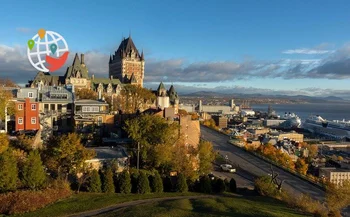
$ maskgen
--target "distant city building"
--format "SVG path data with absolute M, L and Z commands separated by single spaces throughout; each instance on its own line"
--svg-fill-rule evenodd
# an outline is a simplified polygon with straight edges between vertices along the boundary
M 285 140 L 283 139 L 288 139 L 298 142 L 303 142 L 304 136 L 303 134 L 295 133 L 280 133 L 278 136 L 278 141 Z
M 143 87 L 144 72 L 145 62 L 144 57 L 143 50 L 141 54 L 140 54 L 133 41 L 130 35 L 127 39 L 124 38 L 120 44 L 117 50 L 114 54 L 110 56 L 109 65 L 109 75 L 119 79 L 123 84 L 135 84 L 139 85 Z
M 319 168 L 319 177 L 327 179 L 325 180 L 334 184 L 339 185 L 341 186 L 344 181 L 349 181 L 350 179 L 350 171 L 348 170 L 341 169 L 330 167 Z
M 215 121 L 216 125 L 217 126 L 222 129 L 225 128 L 227 128 L 227 121 L 228 121 L 227 117 L 221 116 L 212 116 L 212 119 Z

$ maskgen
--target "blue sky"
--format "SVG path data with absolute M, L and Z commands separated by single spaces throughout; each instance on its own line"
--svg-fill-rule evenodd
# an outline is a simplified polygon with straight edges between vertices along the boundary
M 123 36 L 128 36 L 130 31 L 139 50 L 144 50 L 146 55 L 146 72 L 153 77 L 148 82 L 163 80 L 189 86 L 198 80 L 202 87 L 214 87 L 219 86 L 234 87 L 238 86 L 282 90 L 306 89 L 311 87 L 349 90 L 350 69 L 339 68 L 337 62 L 344 68 L 350 39 L 350 1 L 300 1 L 273 0 L 265 1 L 210 1 L 206 0 L 202 1 L 105 1 L 101 2 L 91 1 L 63 1 L 11 1 L 3 1 L 0 10 L 1 17 L 0 46 L 10 48 L 25 46 L 27 41 L 41 28 L 58 32 L 65 37 L 72 51 L 91 54 L 90 72 L 107 76 L 106 68 L 108 59 L 104 62 L 104 57 L 115 50 Z M 279 70 L 259 72 L 255 71 L 258 64 L 272 68 L 279 66 Z M 334 63 L 333 69 L 318 68 L 329 62 Z M 8 71 L 9 66 L 2 68 L 0 58 L 0 71 Z M 177 77 L 191 77 L 188 82 Z M 10 63 L 8 56 L 3 65 Z M 294 74 L 290 75 L 287 70 L 293 70 Z M 302 63 L 303 69 L 296 68 Z M 28 75 L 36 75 L 34 70 Z M 226 77 L 224 73 L 231 74 Z

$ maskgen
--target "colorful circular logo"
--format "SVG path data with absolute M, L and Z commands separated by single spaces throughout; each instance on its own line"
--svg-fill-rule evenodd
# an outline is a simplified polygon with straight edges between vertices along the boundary
M 28 59 L 32 66 L 36 69 L 43 72 L 52 72 L 57 70 L 62 67 L 65 63 L 69 54 L 68 44 L 64 38 L 59 34 L 55 32 L 51 31 L 47 31 L 41 28 L 34 37 L 28 41 L 27 46 L 28 44 L 27 53 Z

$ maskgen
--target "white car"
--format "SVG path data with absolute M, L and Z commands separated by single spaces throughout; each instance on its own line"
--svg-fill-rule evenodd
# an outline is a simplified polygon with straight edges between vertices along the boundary
M 219 166 L 221 167 L 221 169 L 226 172 L 231 172 L 232 173 L 236 172 L 236 169 L 231 166 L 233 165 L 227 164 L 223 164 Z

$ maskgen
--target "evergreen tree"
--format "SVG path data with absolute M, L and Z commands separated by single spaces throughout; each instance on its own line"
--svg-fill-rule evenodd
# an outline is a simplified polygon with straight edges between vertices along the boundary
M 103 189 L 102 187 L 103 192 L 108 193 L 114 193 L 115 191 L 115 189 L 113 177 L 113 173 L 111 167 L 107 167 L 106 171 L 103 174 Z
M 17 163 L 15 158 L 12 154 L 10 150 L 9 149 L 1 154 L 0 155 L 0 192 L 5 192 L 14 190 L 17 188 L 18 172 Z
M 26 187 L 31 189 L 33 190 L 41 188 L 44 184 L 46 179 L 46 176 L 42 162 L 39 152 L 36 150 L 30 152 L 24 164 L 22 172 L 22 179 L 23 183 Z
M 158 172 L 157 170 L 154 175 L 155 176 L 151 176 L 151 186 L 152 192 L 159 193 L 163 192 L 163 183 L 159 173 Z
M 202 178 L 201 176 L 200 183 L 200 192 L 205 193 L 212 193 L 212 189 L 211 182 L 210 178 L 207 176 L 203 176 Z
M 234 193 L 237 191 L 237 188 L 235 179 L 232 178 L 230 181 L 230 191 Z
M 140 176 L 139 172 L 134 172 L 132 173 L 131 174 L 131 183 L 132 187 L 131 192 L 134 193 L 138 193 L 138 184 L 139 174 Z
M 186 181 L 186 177 L 182 174 L 179 174 L 177 178 L 176 189 L 177 192 L 187 192 L 188 190 L 188 186 Z
M 92 172 L 89 182 L 88 189 L 89 192 L 101 192 L 101 179 L 98 171 L 94 169 Z
M 217 193 L 221 193 L 225 192 L 226 188 L 225 183 L 222 179 L 217 179 L 215 185 L 215 189 Z
M 146 174 L 147 173 L 142 172 L 141 171 L 138 179 L 137 188 L 137 193 L 142 194 L 150 193 L 150 187 L 148 178 Z
M 119 183 L 120 193 L 128 194 L 131 193 L 132 186 L 131 183 L 131 179 L 130 175 L 128 171 L 124 170 L 120 175 L 119 179 Z

